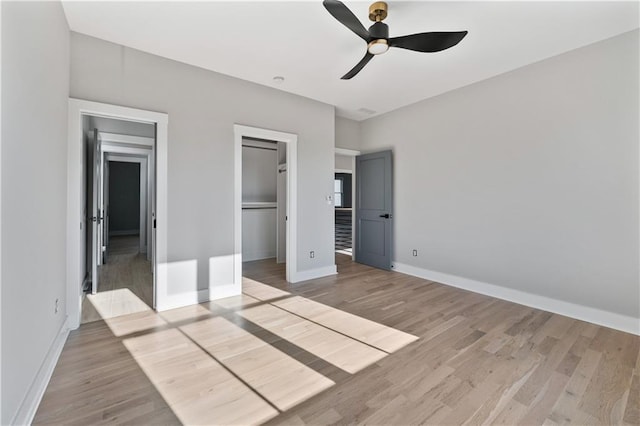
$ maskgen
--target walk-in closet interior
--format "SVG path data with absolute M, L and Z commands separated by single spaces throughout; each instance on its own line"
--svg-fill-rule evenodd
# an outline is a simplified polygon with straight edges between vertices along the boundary
M 286 156 L 286 144 L 269 141 L 244 138 L 242 149 L 242 258 L 244 262 L 266 259 L 272 259 L 276 263 L 286 263 L 286 185 L 287 181 Z

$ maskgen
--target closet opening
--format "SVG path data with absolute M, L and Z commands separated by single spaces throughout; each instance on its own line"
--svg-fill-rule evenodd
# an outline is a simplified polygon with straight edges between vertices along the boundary
M 302 280 L 297 271 L 297 149 L 298 135 L 261 128 L 234 124 L 234 265 L 233 282 L 235 294 L 240 294 L 247 279 L 252 279 L 272 284 L 294 283 Z M 257 262 L 265 263 L 266 268 L 251 268 Z M 256 271 L 263 271 L 257 277 Z M 261 175 L 266 180 L 258 179 Z
M 243 274 L 251 275 L 253 271 L 267 271 L 273 279 L 286 281 L 287 243 L 287 150 L 286 143 L 250 137 L 242 137 L 242 263 Z

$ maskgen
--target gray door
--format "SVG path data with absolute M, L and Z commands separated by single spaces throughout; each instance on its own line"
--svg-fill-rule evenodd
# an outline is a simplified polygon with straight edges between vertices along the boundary
M 360 263 L 387 270 L 391 269 L 392 226 L 393 222 L 392 215 L 392 151 L 387 151 L 356 156 L 356 201 L 355 260 Z

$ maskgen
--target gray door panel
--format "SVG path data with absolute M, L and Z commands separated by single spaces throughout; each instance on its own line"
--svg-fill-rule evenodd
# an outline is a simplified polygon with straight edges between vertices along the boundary
M 356 231 L 355 260 L 360 263 L 387 270 L 391 269 L 391 255 L 393 222 L 392 211 L 393 204 L 392 189 L 392 151 L 387 151 L 356 156 Z

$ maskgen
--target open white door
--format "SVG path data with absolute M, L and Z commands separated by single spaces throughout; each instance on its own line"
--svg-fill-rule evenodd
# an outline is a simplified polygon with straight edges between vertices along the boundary
M 103 182 L 102 189 L 103 187 L 101 208 L 102 210 L 102 264 L 107 263 L 108 258 L 109 240 L 109 162 L 106 157 L 106 153 L 102 153 L 103 169 L 102 167 L 103 173 L 102 178 Z
M 101 262 L 102 252 L 101 218 L 100 197 L 102 190 L 101 144 L 100 137 L 98 130 L 94 128 L 94 140 L 92 162 L 93 177 L 92 182 L 92 214 L 91 218 L 92 226 L 92 245 L 91 249 L 92 257 L 91 268 L 92 294 L 97 294 L 99 276 L 98 271 L 98 266 Z
M 156 136 L 155 143 L 152 148 L 152 152 L 148 162 L 149 185 L 148 198 L 150 203 L 149 208 L 151 212 L 148 227 L 151 235 L 148 246 L 147 253 L 147 257 L 149 260 L 149 251 L 151 251 L 151 271 L 153 278 L 153 309 L 156 309 L 158 305 L 158 296 L 157 251 L 157 226 L 156 217 L 158 209 L 157 202 L 157 187 L 158 172 L 156 152 L 156 145 L 158 142 L 158 128 L 156 123 Z M 162 211 L 166 212 L 166 210 L 160 210 Z
M 286 164 L 281 164 L 278 166 L 277 185 L 277 214 L 276 212 L 277 221 L 276 225 L 277 231 L 277 263 L 286 263 L 286 246 L 287 238 L 286 234 L 287 210 L 287 168 Z

